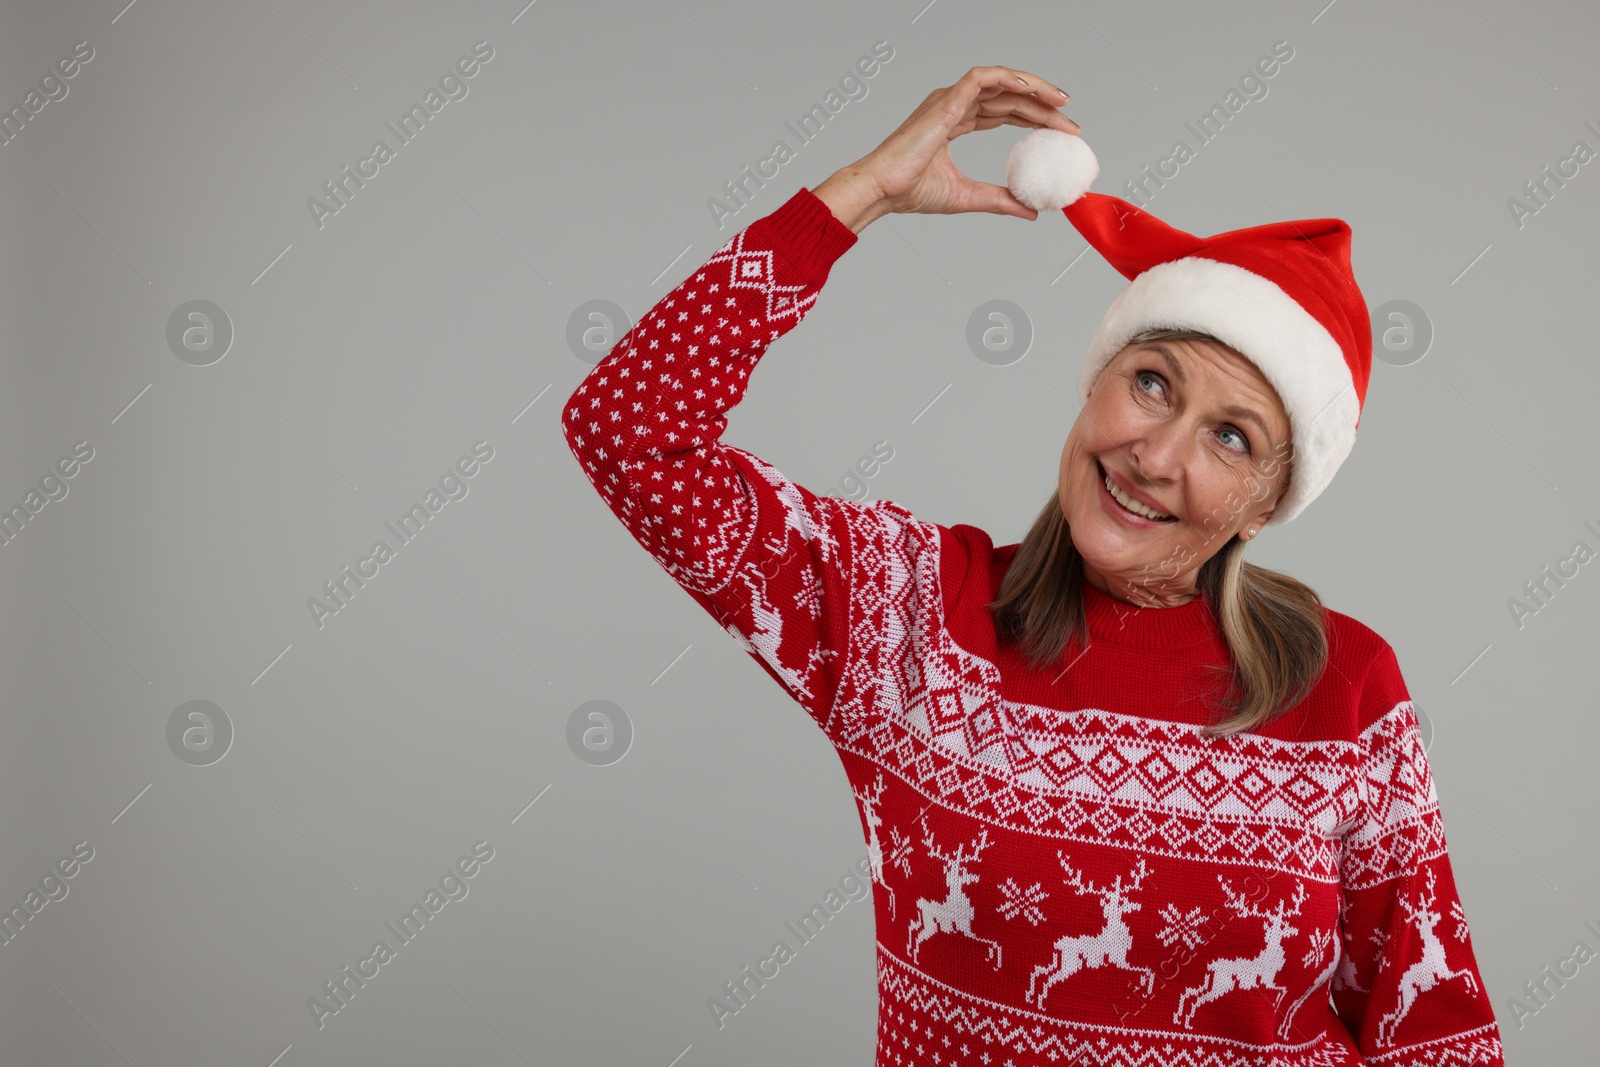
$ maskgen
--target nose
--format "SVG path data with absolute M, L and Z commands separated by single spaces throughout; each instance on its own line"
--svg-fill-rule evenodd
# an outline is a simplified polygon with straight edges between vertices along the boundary
M 1170 482 L 1182 471 L 1187 459 L 1192 435 L 1176 420 L 1152 424 L 1145 435 L 1126 449 L 1135 470 L 1154 483 Z

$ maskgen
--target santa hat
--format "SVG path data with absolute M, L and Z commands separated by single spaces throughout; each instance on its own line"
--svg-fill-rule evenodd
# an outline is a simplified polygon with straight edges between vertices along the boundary
M 1352 449 L 1371 370 L 1372 336 L 1368 309 L 1351 271 L 1350 228 L 1342 219 L 1323 218 L 1276 222 L 1201 238 L 1171 227 L 1144 210 L 1117 197 L 1087 191 L 1099 170 L 1094 154 L 1079 137 L 1054 129 L 1033 129 L 1012 148 L 1006 168 L 1007 186 L 1016 199 L 1040 212 L 1058 208 L 1109 263 L 1131 281 L 1113 301 L 1094 334 L 1079 381 L 1079 393 L 1085 401 L 1098 374 L 1136 332 L 1153 327 L 1192 329 L 1209 333 L 1250 359 L 1278 392 L 1289 418 L 1293 448 L 1290 486 L 1268 523 L 1282 525 L 1296 516 L 1325 488 Z

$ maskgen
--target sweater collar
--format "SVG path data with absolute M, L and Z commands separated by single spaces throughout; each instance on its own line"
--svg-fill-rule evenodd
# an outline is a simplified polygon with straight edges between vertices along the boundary
M 1098 642 L 1142 649 L 1152 649 L 1184 647 L 1220 637 L 1221 631 L 1209 604 L 1203 594 L 1185 604 L 1173 607 L 1140 607 L 1107 594 L 1084 579 L 1080 582 L 1091 644 Z

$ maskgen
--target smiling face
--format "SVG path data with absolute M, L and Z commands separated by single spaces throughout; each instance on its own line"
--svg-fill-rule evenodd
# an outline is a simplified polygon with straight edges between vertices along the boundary
M 1198 569 L 1234 536 L 1266 522 L 1287 484 L 1291 454 L 1289 418 L 1275 390 L 1250 360 L 1219 342 L 1197 339 L 1170 339 L 1127 344 L 1100 373 L 1063 447 L 1058 499 L 1090 584 L 1122 600 L 1148 606 L 1174 606 L 1194 599 Z M 1108 475 L 1122 500 L 1104 486 Z

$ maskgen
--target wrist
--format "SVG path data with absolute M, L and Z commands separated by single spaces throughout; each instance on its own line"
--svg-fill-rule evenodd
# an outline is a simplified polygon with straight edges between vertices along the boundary
M 825 203 L 838 221 L 857 235 L 872 221 L 891 211 L 887 201 L 878 194 L 875 187 L 856 163 L 835 172 L 810 192 Z

